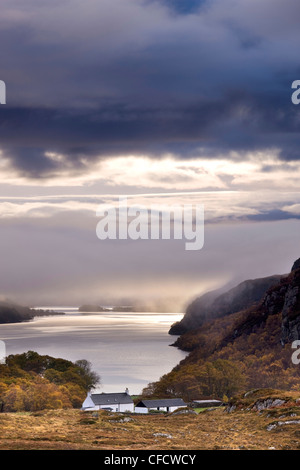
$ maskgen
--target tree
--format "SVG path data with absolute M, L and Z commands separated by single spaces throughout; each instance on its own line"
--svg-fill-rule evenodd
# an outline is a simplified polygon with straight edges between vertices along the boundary
M 100 384 L 101 382 L 100 376 L 96 373 L 92 371 L 90 362 L 84 359 L 76 360 L 75 364 L 78 368 L 79 375 L 82 377 L 86 385 L 87 390 L 91 390 L 91 389 L 95 388 L 95 386 Z
M 32 411 L 51 408 L 80 407 L 86 395 L 86 392 L 96 386 L 100 381 L 99 375 L 92 371 L 91 363 L 83 359 L 75 363 L 61 358 L 54 358 L 50 356 L 42 356 L 32 350 L 26 353 L 8 356 L 6 365 L 0 365 L 0 406 L 3 405 L 4 411 Z

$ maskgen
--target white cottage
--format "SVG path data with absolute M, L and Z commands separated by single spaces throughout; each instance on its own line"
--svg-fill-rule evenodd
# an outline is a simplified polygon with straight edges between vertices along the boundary
M 180 398 L 176 398 L 172 399 L 162 399 L 146 400 L 142 400 L 138 402 L 135 408 L 135 413 L 147 413 L 152 410 L 172 412 L 182 407 L 186 407 L 188 405 Z
M 129 394 L 128 389 L 123 393 L 104 393 L 94 394 L 88 393 L 86 398 L 82 405 L 82 411 L 91 411 L 103 409 L 108 411 L 119 412 L 134 412 L 134 404 L 132 399 Z

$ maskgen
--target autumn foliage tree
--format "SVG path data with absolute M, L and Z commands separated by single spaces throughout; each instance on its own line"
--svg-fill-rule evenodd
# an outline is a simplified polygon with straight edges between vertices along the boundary
M 7 356 L 6 364 L 0 364 L 0 403 L 2 411 L 35 411 L 45 409 L 67 408 L 72 407 L 76 408 L 80 407 L 86 395 L 86 392 L 94 387 L 100 382 L 100 378 L 96 373 L 91 370 L 91 366 L 89 362 L 85 360 L 81 360 L 74 363 L 64 359 L 47 356 L 42 356 L 32 350 L 25 353 Z
M 143 395 L 148 396 L 178 396 L 183 397 L 188 401 L 193 399 L 209 397 L 222 398 L 224 395 L 231 396 L 240 389 L 240 386 L 245 383 L 245 377 L 238 365 L 222 359 L 218 359 L 214 361 L 203 361 L 196 364 L 189 364 L 188 366 L 175 368 L 172 372 L 163 376 L 158 382 L 149 384 L 143 391 Z

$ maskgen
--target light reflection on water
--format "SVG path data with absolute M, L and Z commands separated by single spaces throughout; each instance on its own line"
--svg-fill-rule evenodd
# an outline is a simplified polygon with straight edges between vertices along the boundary
M 61 357 L 74 361 L 80 359 L 87 359 L 92 363 L 92 367 L 101 377 L 102 386 L 98 391 L 107 392 L 114 392 L 123 391 L 127 386 L 131 393 L 140 393 L 143 387 L 150 382 L 157 380 L 164 374 L 168 372 L 187 355 L 176 348 L 168 346 L 175 341 L 176 337 L 168 335 L 169 326 L 182 318 L 182 314 L 120 312 L 88 313 L 79 313 L 75 308 L 51 307 L 42 307 L 57 311 L 66 311 L 65 315 L 57 316 L 37 317 L 31 322 L 0 325 L 0 339 L 5 341 L 7 354 L 15 354 L 30 350 L 56 357 Z

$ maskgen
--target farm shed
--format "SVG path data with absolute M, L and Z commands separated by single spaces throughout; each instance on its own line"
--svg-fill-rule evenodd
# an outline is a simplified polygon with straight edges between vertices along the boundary
M 142 400 L 138 402 L 135 408 L 135 413 L 147 413 L 152 410 L 159 411 L 173 412 L 179 408 L 187 406 L 185 402 L 180 398 L 175 398 L 173 399 L 162 399 L 146 400 Z

